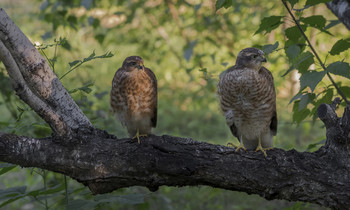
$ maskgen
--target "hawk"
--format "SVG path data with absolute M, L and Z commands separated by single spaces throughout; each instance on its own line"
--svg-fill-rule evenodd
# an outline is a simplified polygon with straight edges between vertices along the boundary
M 273 147 L 273 138 L 276 134 L 277 130 L 276 95 L 274 85 L 273 76 L 269 70 L 262 66 L 262 62 L 266 62 L 263 51 L 255 48 L 245 48 L 237 56 L 236 64 L 232 67 L 221 73 L 218 85 L 218 93 L 220 100 L 220 106 L 226 119 L 226 122 L 234 136 L 240 141 L 240 145 L 237 147 L 236 151 L 256 148 L 256 152 L 260 150 L 266 157 L 266 150 Z
M 121 124 L 126 127 L 129 135 L 133 139 L 137 138 L 139 144 L 140 142 L 140 136 L 147 136 L 147 134 L 151 134 L 152 127 L 156 127 L 157 121 L 157 82 L 156 77 L 150 69 L 144 66 L 144 63 L 141 57 L 137 56 L 130 56 L 125 59 L 121 68 L 118 69 L 114 76 L 112 83 L 112 87 L 110 95 L 110 103 L 112 110 L 116 115 Z

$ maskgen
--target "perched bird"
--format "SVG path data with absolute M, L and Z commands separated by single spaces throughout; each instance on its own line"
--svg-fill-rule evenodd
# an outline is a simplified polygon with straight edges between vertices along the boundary
M 110 104 L 113 111 L 123 126 L 126 126 L 129 136 L 134 139 L 137 138 L 139 144 L 140 142 L 140 136 L 147 136 L 147 134 L 151 134 L 152 127 L 156 127 L 157 121 L 157 82 L 156 77 L 152 71 L 144 66 L 142 58 L 138 56 L 130 56 L 125 59 L 121 68 L 118 69 L 114 76 L 112 83 L 112 87 L 110 97 Z
M 220 105 L 229 127 L 233 135 L 241 142 L 236 151 L 243 149 L 252 149 L 256 148 L 256 152 L 260 150 L 266 157 L 266 150 L 273 147 L 273 138 L 276 134 L 277 130 L 276 95 L 274 85 L 273 76 L 269 70 L 262 66 L 262 62 L 266 62 L 263 51 L 255 48 L 245 48 L 237 56 L 236 64 L 232 67 L 221 73 L 218 85 L 218 93 L 220 100 Z

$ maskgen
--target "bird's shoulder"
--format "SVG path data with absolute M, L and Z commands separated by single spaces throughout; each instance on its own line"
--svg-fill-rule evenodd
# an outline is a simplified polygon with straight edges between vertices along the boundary
M 262 66 L 259 71 L 259 74 L 267 80 L 273 84 L 274 80 L 272 73 L 266 68 L 263 66 Z
M 157 84 L 157 80 L 155 75 L 152 70 L 146 67 L 145 66 L 145 71 L 149 78 L 151 79 L 152 83 Z
M 232 66 L 227 69 L 221 73 L 219 77 L 220 79 L 221 81 L 223 77 L 224 78 L 227 74 L 232 72 L 236 70 L 237 70 L 241 69 L 235 65 L 233 66 Z

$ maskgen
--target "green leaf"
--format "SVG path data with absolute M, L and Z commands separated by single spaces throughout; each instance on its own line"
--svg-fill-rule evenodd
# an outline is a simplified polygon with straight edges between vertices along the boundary
M 289 4 L 290 2 L 291 8 L 293 8 L 296 3 L 298 3 L 299 0 L 288 0 Z
M 317 107 L 321 104 L 323 103 L 330 104 L 332 102 L 333 94 L 333 90 L 334 89 L 330 88 L 326 90 L 322 93 L 324 94 L 323 97 L 318 100 L 313 104 Z
M 17 187 L 9 188 L 2 190 L 0 190 L 0 200 L 6 200 L 6 201 L 0 204 L 0 208 L 19 199 L 23 197 L 25 197 L 25 192 L 27 187 L 25 186 L 20 186 L 22 187 Z
M 89 94 L 92 90 L 93 89 L 89 88 L 95 84 L 92 82 L 87 82 L 89 83 L 85 83 L 84 86 L 77 88 L 74 89 L 69 91 L 70 94 L 79 91 L 79 90 Z
M 83 59 L 83 62 L 86 62 L 91 60 L 94 59 L 95 55 L 95 49 L 89 56 L 89 57 Z
M 293 122 L 296 122 L 298 124 L 302 121 L 307 117 L 309 116 L 311 112 L 310 110 L 306 108 L 299 111 L 299 105 L 300 101 L 295 101 L 293 107 Z
M 300 84 L 301 88 L 299 89 L 302 89 L 308 86 L 311 90 L 313 92 L 318 83 L 322 80 L 326 73 L 326 71 L 316 72 L 318 71 L 307 71 L 307 72 L 301 75 L 300 80 Z
M 71 68 L 77 64 L 83 61 L 80 60 L 76 60 L 72 62 L 69 62 L 69 64 L 70 68 Z
M 327 66 L 327 71 L 333 74 L 342 76 L 350 79 L 350 68 L 349 63 L 338 61 Z
M 24 194 L 26 190 L 27 187 L 25 186 L 21 186 L 19 187 L 15 187 L 4 189 L 5 190 L 0 190 L 0 200 L 3 200 L 5 198 L 9 198 L 20 194 Z
M 331 55 L 337 55 L 346 50 L 350 48 L 350 43 L 349 39 L 343 40 L 345 39 L 340 39 L 342 40 L 338 40 L 333 46 L 330 52 Z
M 350 87 L 348 86 L 343 86 L 339 87 L 341 91 L 345 94 L 346 97 L 350 97 Z
M 98 44 L 102 44 L 105 38 L 105 34 L 97 34 L 96 36 L 95 34 L 95 39 L 100 43 Z
M 223 7 L 227 9 L 228 8 L 232 6 L 233 2 L 232 0 L 217 0 L 216 3 L 216 10 L 218 10 L 222 8 Z
M 329 24 L 323 28 L 326 30 L 341 23 L 341 21 L 337 19 L 338 20 L 331 20 Z
M 94 209 L 95 206 L 99 204 L 98 202 L 94 201 L 78 199 L 76 200 L 70 201 L 66 209 L 69 210 L 78 210 L 82 209 L 80 210 L 90 209 Z
M 304 18 L 300 18 L 300 21 L 311 26 L 318 28 L 324 28 L 326 23 L 326 20 L 323 16 L 319 15 L 315 15 L 308 17 Z
M 8 163 L 0 163 L 0 168 L 6 168 L 14 166 L 18 166 L 17 165 Z
M 299 43 L 302 41 L 299 39 L 302 39 L 304 43 L 305 40 L 300 30 L 297 26 L 293 26 L 293 27 L 288 28 L 285 30 L 285 34 L 287 38 L 295 43 Z M 305 25 L 301 25 L 302 30 L 304 31 L 306 30 L 306 26 Z
M 293 61 L 294 59 L 298 57 L 301 52 L 301 51 L 300 47 L 296 44 L 289 46 L 286 51 L 286 54 L 289 59 L 289 60 Z
M 0 175 L 4 174 L 13 169 L 17 167 L 17 165 L 8 164 L 11 166 L 3 167 L 2 168 L 0 171 Z
M 322 3 L 326 3 L 331 1 L 333 0 L 307 0 L 305 5 L 312 6 Z
M 138 194 L 120 195 L 115 196 L 117 195 L 105 194 L 107 195 L 96 195 L 95 198 L 99 203 L 112 202 L 128 204 L 139 204 L 144 203 L 144 197 L 146 197 L 142 194 Z
M 292 97 L 292 98 L 289 102 L 289 104 L 295 100 L 300 99 L 303 95 L 300 91 L 299 93 Z
M 298 109 L 298 111 L 300 111 L 305 108 L 307 107 L 307 105 L 315 99 L 315 94 L 311 93 L 307 93 L 303 95 L 302 94 L 300 101 Z
M 309 144 L 306 150 L 308 152 L 310 152 L 314 150 L 312 149 L 316 149 L 318 146 L 323 145 L 325 144 L 326 140 L 327 139 L 324 139 L 316 143 L 310 144 Z M 296 208 L 298 209 L 302 209 L 303 206 L 298 207 L 300 208 Z
M 309 66 L 314 63 L 314 55 L 310 52 L 305 52 L 301 54 L 300 55 L 297 60 L 299 61 L 296 63 L 296 67 L 300 73 L 302 73 L 308 70 Z
M 274 29 L 278 27 L 279 25 L 283 23 L 283 21 L 281 19 L 284 17 L 282 16 L 269 16 L 271 17 L 266 17 L 261 20 L 261 25 L 260 23 L 259 29 L 253 34 L 257 34 L 261 32 L 265 31 L 265 34 L 270 32 Z
M 193 40 L 195 41 L 190 42 L 185 48 L 183 55 L 183 56 L 187 61 L 188 62 L 191 58 L 193 54 L 193 50 L 197 43 L 197 40 Z
M 265 53 L 267 55 L 269 54 L 278 48 L 279 44 L 279 42 L 277 41 L 272 45 L 273 44 L 264 45 L 262 48 L 262 49 Z

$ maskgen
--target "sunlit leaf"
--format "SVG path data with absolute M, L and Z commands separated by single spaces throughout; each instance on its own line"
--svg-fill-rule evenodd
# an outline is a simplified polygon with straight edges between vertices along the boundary
M 262 19 L 260 24 L 259 29 L 253 34 L 259 34 L 257 33 L 264 32 L 265 30 L 265 34 L 270 32 L 274 29 L 278 27 L 278 26 L 284 22 L 282 20 L 283 16 L 270 16 Z
M 344 51 L 348 50 L 350 47 L 350 40 L 348 39 L 345 40 L 343 39 L 339 40 L 338 40 L 333 46 L 330 52 L 331 55 L 337 55 Z
M 307 71 L 307 72 L 302 74 L 300 78 L 300 83 L 301 89 L 308 86 L 311 90 L 313 92 L 318 83 L 322 80 L 326 73 L 326 71 L 320 71 L 322 72 L 314 71 Z
M 327 71 L 333 74 L 342 76 L 350 79 L 350 68 L 349 63 L 338 61 L 327 66 Z
M 278 48 L 279 44 L 279 42 L 277 41 L 272 45 L 273 44 L 264 45 L 262 48 L 262 49 L 265 53 L 267 55 L 269 54 Z

